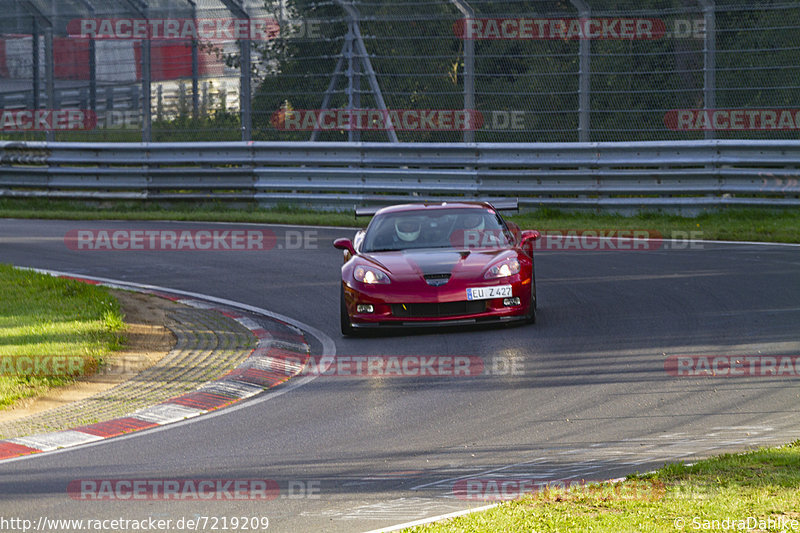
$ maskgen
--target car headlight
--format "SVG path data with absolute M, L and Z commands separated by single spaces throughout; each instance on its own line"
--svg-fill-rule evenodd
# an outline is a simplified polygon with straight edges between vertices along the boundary
M 507 259 L 490 268 L 484 276 L 486 279 L 507 277 L 514 275 L 520 272 L 520 262 L 516 259 Z
M 355 267 L 353 274 L 355 280 L 367 284 L 388 284 L 390 281 L 387 275 L 378 269 L 360 265 Z

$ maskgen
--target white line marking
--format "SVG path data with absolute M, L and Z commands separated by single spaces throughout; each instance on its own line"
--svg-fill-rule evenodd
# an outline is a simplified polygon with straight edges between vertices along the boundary
M 130 415 L 130 416 L 138 419 L 163 425 L 197 416 L 203 413 L 203 410 L 170 403 L 164 403 L 145 408 L 137 411 Z
M 457 517 L 473 513 L 480 512 L 491 509 L 500 505 L 500 503 L 496 503 L 490 505 L 459 511 L 437 516 L 422 519 L 410 522 L 408 522 L 370 531 L 365 533 L 386 533 L 408 528 Z
M 263 391 L 264 387 L 244 382 L 227 379 L 213 381 L 206 384 L 198 389 L 199 392 L 218 394 L 226 396 L 232 396 L 235 398 L 247 398 Z
M 420 485 L 413 487 L 408 490 L 415 491 L 426 487 L 463 479 L 467 479 L 494 473 L 520 466 L 534 464 L 547 461 L 548 457 L 541 457 L 527 461 L 521 462 L 481 471 L 455 477 L 440 480 Z
M 215 305 L 211 303 L 201 301 L 193 299 L 180 299 L 176 302 L 184 305 L 198 309 L 214 309 Z
M 44 451 L 54 450 L 61 448 L 74 446 L 103 439 L 104 438 L 99 436 L 72 430 L 56 432 L 30 435 L 30 436 L 7 439 L 11 442 Z
M 287 341 L 272 338 L 272 346 L 279 348 L 283 348 L 289 351 L 292 351 L 300 353 L 306 353 L 310 350 L 308 344 L 295 343 Z

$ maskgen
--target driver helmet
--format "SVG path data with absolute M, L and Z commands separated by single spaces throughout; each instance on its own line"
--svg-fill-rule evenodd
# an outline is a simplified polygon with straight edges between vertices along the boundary
M 419 237 L 421 230 L 421 221 L 417 218 L 400 218 L 395 223 L 395 230 L 399 239 L 400 239 L 406 242 L 413 242 Z
M 468 214 L 463 216 L 463 220 L 464 230 L 479 232 L 485 229 L 485 220 L 483 214 Z

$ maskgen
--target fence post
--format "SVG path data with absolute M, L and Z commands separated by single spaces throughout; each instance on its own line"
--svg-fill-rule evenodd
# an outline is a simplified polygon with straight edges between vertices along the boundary
M 55 107 L 54 64 L 53 43 L 53 26 L 52 19 L 47 16 L 43 13 L 29 0 L 24 0 L 23 4 L 35 19 L 34 28 L 34 34 L 37 35 L 37 39 L 32 39 L 33 43 L 34 73 L 34 100 L 35 108 L 38 108 L 39 98 L 38 89 L 38 22 L 44 23 L 45 28 L 44 32 L 45 44 L 45 67 L 47 102 L 48 109 L 53 110 Z M 51 143 L 54 139 L 54 133 L 52 129 L 48 129 L 45 135 L 46 140 Z
M 151 40 L 148 38 L 143 41 L 142 48 L 142 102 L 143 124 L 142 141 L 148 144 L 152 139 L 151 108 L 152 104 L 151 99 Z M 145 3 L 142 11 L 144 19 L 147 21 L 149 17 L 148 8 Z
M 89 80 L 89 109 L 96 113 L 97 101 L 97 90 L 96 67 L 96 45 L 94 36 L 91 34 L 88 40 Z M 95 9 L 93 4 L 88 0 L 79 0 L 87 7 L 90 18 L 95 18 Z
M 705 31 L 704 38 L 704 110 L 710 111 L 716 108 L 716 31 L 715 0 L 699 0 L 703 11 Z M 712 128 L 708 128 L 704 133 L 705 139 L 711 139 L 715 138 L 715 133 Z
M 53 37 L 54 30 L 52 24 L 45 29 L 45 58 L 47 105 L 48 109 L 53 110 L 57 107 L 55 100 L 55 88 L 54 77 L 55 73 L 54 64 Z M 46 131 L 46 140 L 52 143 L 55 139 L 55 131 L 51 128 Z
M 474 18 L 474 9 L 464 0 L 452 0 L 458 9 L 464 16 L 464 29 L 463 33 L 464 53 L 464 111 L 469 117 L 475 108 L 474 95 L 474 65 L 475 61 L 474 52 L 474 40 L 470 34 L 470 20 Z M 463 142 L 467 143 L 474 142 L 474 129 L 466 129 L 463 133 Z
M 579 142 L 589 142 L 590 138 L 591 82 L 590 78 L 591 74 L 591 39 L 583 34 L 579 40 L 579 113 L 578 138 Z M 570 0 L 573 6 L 578 10 L 579 17 L 582 21 L 591 18 L 590 6 L 583 0 Z
M 143 119 L 142 126 L 142 142 L 147 143 L 151 141 L 151 115 L 152 111 L 151 92 L 151 41 L 148 36 L 147 38 L 142 39 L 141 51 L 142 59 L 142 79 L 141 83 L 142 91 L 142 103 L 141 101 Z M 127 3 L 132 6 L 134 10 L 138 12 L 147 23 L 149 16 L 149 8 L 146 2 L 139 3 L 139 0 L 127 0 Z
M 348 109 L 352 110 L 360 107 L 360 77 L 357 76 L 359 62 L 355 57 L 353 44 L 354 38 L 354 30 L 353 21 L 348 21 L 348 32 L 346 38 L 346 56 L 348 63 L 347 73 L 348 83 L 347 87 Z M 360 141 L 360 131 L 352 129 L 352 124 L 348 131 L 348 142 L 356 142 Z M 358 87 L 356 87 L 356 78 L 358 81 Z
M 367 50 L 362 37 L 359 26 L 360 14 L 355 8 L 352 2 L 348 3 L 343 0 L 335 0 L 347 13 L 349 21 L 349 27 L 352 27 L 354 53 L 357 53 L 359 60 L 364 71 L 379 108 L 383 111 L 388 111 L 385 101 Z M 388 135 L 391 142 L 395 143 L 399 142 L 394 126 L 389 118 L 389 113 L 386 114 L 387 119 Z
M 39 109 L 40 105 L 40 76 L 39 51 L 39 27 L 37 18 L 34 15 L 32 22 L 32 90 L 32 109 Z
M 192 81 L 192 116 L 194 120 L 199 120 L 199 68 L 198 45 L 198 39 L 196 35 L 191 42 Z M 195 27 L 197 26 L 196 22 L 197 18 L 197 6 L 195 0 L 187 0 L 192 9 L 192 18 L 195 23 Z
M 156 114 L 158 122 L 164 119 L 163 94 L 163 87 L 160 83 L 157 87 L 157 97 Z
M 249 35 L 248 38 L 239 40 L 240 53 L 240 93 L 239 97 L 242 141 L 249 141 L 251 138 L 252 122 L 251 109 L 251 49 Z M 236 16 L 246 19 L 250 22 L 250 16 L 240 3 L 235 0 L 221 0 L 224 5 Z

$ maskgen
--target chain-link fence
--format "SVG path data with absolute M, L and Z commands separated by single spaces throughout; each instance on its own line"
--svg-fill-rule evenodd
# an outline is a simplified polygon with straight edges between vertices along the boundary
M 114 141 L 285 140 L 491 142 L 683 140 L 710 138 L 797 138 L 800 125 L 800 2 L 711 0 L 543 0 L 500 2 L 481 0 L 356 1 L 266 0 L 0 0 L 5 16 L 0 22 L 0 134 L 3 138 Z
M 213 0 L 0 0 L 5 17 L 0 20 L 0 107 L 3 111 L 1 133 L 6 138 L 104 141 L 241 140 L 240 112 L 247 99 L 240 103 L 242 42 L 238 37 L 253 37 L 245 42 L 269 42 L 279 29 L 273 26 L 278 17 L 259 3 Z M 253 46 L 250 54 L 255 58 L 261 53 Z

